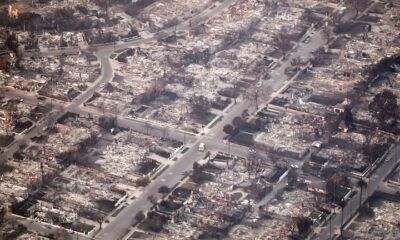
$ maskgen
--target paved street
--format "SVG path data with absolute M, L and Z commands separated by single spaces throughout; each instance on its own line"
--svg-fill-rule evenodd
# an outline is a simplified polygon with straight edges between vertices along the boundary
M 222 129 L 225 124 L 231 123 L 233 118 L 240 115 L 246 109 L 251 113 L 256 112 L 256 106 L 254 101 L 249 99 L 243 99 L 236 104 L 223 116 L 222 120 L 213 127 L 213 129 L 204 135 L 193 136 L 188 134 L 168 129 L 168 136 L 175 139 L 185 139 L 186 147 L 190 147 L 183 155 L 179 153 L 177 161 L 147 187 L 144 189 L 144 193 L 132 202 L 109 224 L 105 224 L 102 230 L 96 235 L 95 239 L 119 239 L 124 236 L 129 228 L 134 222 L 134 217 L 140 210 L 147 211 L 152 205 L 147 199 L 149 195 L 158 196 L 159 187 L 165 185 L 171 187 L 181 180 L 185 173 L 192 169 L 193 163 L 201 159 L 205 153 L 201 153 L 197 151 L 197 145 L 201 142 L 205 142 L 207 151 L 228 151 L 226 144 L 221 144 L 225 134 Z M 132 42 L 120 44 L 116 46 L 107 46 L 99 50 L 95 53 L 101 63 L 102 69 L 102 74 L 99 78 L 89 89 L 60 111 L 56 111 L 52 114 L 54 120 L 67 111 L 83 114 L 100 114 L 95 110 L 91 110 L 82 106 L 94 93 L 100 84 L 109 82 L 113 77 L 113 71 L 109 60 L 109 56 L 114 49 L 130 47 L 136 44 L 153 41 L 153 37 L 148 39 L 139 39 Z M 297 50 L 290 55 L 286 60 L 281 62 L 279 67 L 271 73 L 271 79 L 264 81 L 258 91 L 263 97 L 264 100 L 271 97 L 262 94 L 267 92 L 271 93 L 271 88 L 276 91 L 290 79 L 284 73 L 285 69 L 289 66 L 292 59 L 300 56 L 304 59 L 308 59 L 312 52 L 324 44 L 321 35 L 317 32 L 311 37 L 311 41 L 307 44 L 300 44 Z M 158 136 L 162 135 L 167 130 L 161 126 L 150 125 L 144 122 L 118 117 L 118 123 L 121 127 L 130 128 L 136 131 L 145 131 L 149 133 Z M 198 17 L 201 19 L 214 16 L 234 2 L 233 0 L 228 0 L 218 6 Z M 52 123 L 46 121 L 41 124 L 39 124 L 20 141 L 26 141 L 30 138 L 37 135 L 42 128 L 47 125 Z M 234 154 L 245 157 L 248 153 L 248 148 L 230 146 L 230 152 Z M 13 153 L 21 143 L 17 140 L 7 151 L 7 153 Z M 34 96 L 21 96 L 31 104 L 35 104 L 37 101 Z M 176 29 L 177 31 L 185 29 L 190 25 L 188 21 L 179 25 Z M 173 34 L 176 28 L 172 28 L 162 31 L 168 34 Z M 56 110 L 61 107 L 55 102 Z M 17 93 L 16 96 L 21 95 Z
M 149 196 L 161 197 L 157 190 L 162 186 L 172 187 L 177 183 L 191 170 L 194 163 L 204 158 L 207 151 L 215 152 L 220 151 L 227 152 L 245 158 L 249 153 L 248 148 L 232 144 L 230 146 L 222 141 L 226 134 L 222 131 L 225 124 L 230 124 L 235 117 L 240 116 L 246 110 L 253 115 L 273 97 L 273 93 L 289 83 L 292 78 L 285 75 L 285 70 L 290 66 L 293 59 L 299 57 L 305 61 L 310 59 L 313 52 L 325 44 L 321 32 L 317 31 L 307 33 L 311 40 L 307 43 L 299 43 L 291 54 L 284 60 L 279 61 L 279 66 L 270 73 L 270 79 L 264 80 L 259 88 L 255 88 L 250 92 L 248 97 L 239 99 L 229 110 L 221 114 L 222 119 L 210 129 L 205 129 L 201 134 L 192 134 L 158 124 L 147 122 L 141 119 L 130 119 L 118 116 L 117 121 L 120 127 L 131 129 L 135 131 L 162 137 L 167 137 L 184 142 L 187 151 L 183 153 L 179 152 L 175 155 L 176 161 L 146 187 L 141 195 L 133 200 L 129 200 L 127 206 L 114 218 L 108 223 L 104 223 L 102 229 L 93 238 L 100 240 L 115 240 L 123 238 L 129 231 L 130 227 L 135 223 L 135 215 L 140 211 L 146 212 L 153 206 L 148 200 Z M 99 116 L 104 115 L 100 110 L 83 106 L 86 101 L 92 97 L 101 84 L 110 82 L 115 77 L 110 61 L 110 55 L 116 50 L 151 42 L 156 40 L 159 35 L 167 36 L 182 31 L 188 30 L 191 26 L 201 24 L 217 15 L 238 0 L 226 0 L 219 3 L 216 7 L 210 8 L 190 19 L 185 21 L 174 27 L 165 29 L 149 38 L 137 38 L 130 41 L 104 45 L 89 46 L 85 51 L 94 52 L 101 65 L 101 76 L 89 88 L 70 103 L 64 106 L 61 102 L 46 99 L 45 101 L 53 104 L 54 108 L 49 118 L 44 121 L 37 123 L 36 127 L 24 135 L 17 136 L 15 141 L 6 149 L 1 158 L 10 158 L 14 152 L 18 150 L 19 146 L 28 143 L 32 137 L 39 135 L 44 127 L 51 125 L 66 112 L 72 112 L 84 115 L 89 114 Z M 371 194 L 379 189 L 383 180 L 399 160 L 397 157 L 400 151 L 400 145 L 391 152 L 389 161 L 383 161 L 382 165 L 373 173 L 363 194 L 362 202 L 366 201 Z M 360 190 L 348 202 L 343 211 L 343 218 L 346 222 L 359 209 L 360 197 Z M 35 105 L 39 102 L 35 96 L 14 90 L 9 90 L 3 94 L 8 97 L 21 97 L 27 104 Z M 275 197 L 276 193 L 286 185 L 286 179 L 284 179 L 274 186 L 274 190 L 255 207 L 261 206 Z M 51 233 L 53 229 L 37 223 L 25 221 L 24 225 L 36 231 Z M 65 49 L 54 51 L 26 54 L 48 56 L 69 53 L 77 49 Z M 341 216 L 339 212 L 332 220 L 333 232 L 338 231 L 341 223 Z M 316 239 L 320 240 L 330 239 L 330 229 L 325 227 Z M 199 152 L 197 147 L 200 142 L 205 142 L 206 152 Z M 257 92 L 259 98 L 257 107 L 254 97 Z
M 207 150 L 216 150 L 224 147 L 221 143 L 223 138 L 226 134 L 222 131 L 225 124 L 231 123 L 233 118 L 240 115 L 246 108 L 251 113 L 255 111 L 255 106 L 253 100 L 243 100 L 232 107 L 226 114 L 221 121 L 214 126 L 210 132 L 204 135 L 198 135 L 186 145 L 191 148 L 184 154 L 171 166 L 156 179 L 145 189 L 143 194 L 122 211 L 111 223 L 104 227 L 100 233 L 96 235 L 96 239 L 118 239 L 122 237 L 130 226 L 135 222 L 134 217 L 140 211 L 147 211 L 152 205 L 147 199 L 149 195 L 158 196 L 159 187 L 165 185 L 171 187 L 181 180 L 185 173 L 192 169 L 193 163 L 201 159 L 205 153 L 198 152 L 196 146 L 201 142 L 205 142 Z M 289 78 L 284 73 L 285 68 L 290 65 L 290 61 L 294 58 L 300 56 L 307 59 L 311 57 L 311 52 L 314 51 L 325 43 L 319 33 L 315 33 L 309 43 L 300 45 L 298 49 L 285 60 L 280 64 L 282 65 L 272 72 L 272 78 L 263 84 L 260 90 L 266 92 L 270 86 L 275 90 L 279 89 Z M 236 150 L 232 147 L 231 153 L 239 152 L 245 154 L 243 150 Z M 217 149 L 213 148 L 218 145 Z
M 107 83 L 112 80 L 114 75 L 109 58 L 114 50 L 119 49 L 136 46 L 145 43 L 147 43 L 158 40 L 155 36 L 148 38 L 140 38 L 130 41 L 122 43 L 102 45 L 99 45 L 95 47 L 89 47 L 88 51 L 93 51 L 101 65 L 101 76 L 83 93 L 76 98 L 73 102 L 69 104 L 61 111 L 55 110 L 52 118 L 57 118 L 66 112 L 83 112 L 81 109 L 81 105 L 89 99 L 102 83 Z M 198 20 L 196 22 L 192 19 L 187 20 L 179 24 L 178 26 L 169 28 L 161 31 L 167 35 L 175 34 L 175 31 L 182 31 L 188 29 L 192 20 L 198 24 L 200 24 L 210 19 L 237 1 L 238 0 L 225 0 L 212 9 L 207 9 L 203 12 L 193 17 Z M 0 159 L 6 159 L 14 153 L 21 144 L 28 142 L 31 137 L 36 136 L 45 125 L 50 125 L 52 122 L 44 122 L 47 124 L 37 124 L 34 129 L 20 139 L 16 139 L 9 147 L 5 149 L 5 153 L 0 154 Z M 20 97 L 26 100 L 28 104 L 34 105 L 38 102 L 35 96 L 30 96 L 18 91 L 10 90 L 10 92 L 5 92 L 6 96 Z M 39 52 L 27 53 L 24 55 L 50 56 L 59 55 L 65 53 L 76 52 L 76 49 L 63 49 L 65 50 L 60 50 L 45 52 Z M 140 125 L 132 126 L 133 129 L 140 129 Z
M 157 195 L 158 188 L 163 185 L 172 186 L 180 180 L 185 172 L 191 170 L 193 163 L 201 158 L 203 154 L 198 152 L 195 147 L 200 141 L 200 139 L 194 139 L 189 134 L 168 130 L 168 137 L 185 140 L 190 149 L 172 166 L 146 188 L 144 193 L 118 215 L 117 218 L 104 228 L 94 239 L 119 239 L 126 233 L 128 228 L 132 225 L 134 216 L 140 209 L 146 210 L 152 207 L 146 198 L 151 195 Z M 94 51 L 101 65 L 101 75 L 89 89 L 80 95 L 70 103 L 64 107 L 54 102 L 55 107 L 49 118 L 44 121 L 37 123 L 33 129 L 15 140 L 1 155 L 1 159 L 11 158 L 14 152 L 16 152 L 20 146 L 28 143 L 32 137 L 39 135 L 44 127 L 54 124 L 56 120 L 66 112 L 87 113 L 91 113 L 87 109 L 83 110 L 82 104 L 88 100 L 99 87 L 102 83 L 106 83 L 112 80 L 114 74 L 110 62 L 109 57 L 115 50 L 151 42 L 158 39 L 155 37 L 142 39 L 140 38 L 129 42 L 89 47 L 88 51 Z M 163 35 L 167 36 L 179 31 L 187 30 L 192 25 L 202 24 L 222 11 L 238 0 L 227 0 L 220 3 L 212 9 L 208 9 L 191 19 L 183 22 L 177 26 L 163 30 Z M 118 124 L 122 127 L 130 128 L 142 132 L 144 128 L 150 134 L 164 134 L 164 128 L 141 122 L 118 118 Z M 12 97 L 20 97 L 28 104 L 34 105 L 38 103 L 36 96 L 27 95 L 21 92 L 11 90 L 6 92 L 5 96 Z M 51 56 L 74 52 L 77 49 L 64 49 L 55 51 L 26 53 L 25 55 L 42 56 Z M 53 231 L 51 228 L 43 227 L 35 223 L 27 222 L 23 223 L 33 230 L 49 233 Z

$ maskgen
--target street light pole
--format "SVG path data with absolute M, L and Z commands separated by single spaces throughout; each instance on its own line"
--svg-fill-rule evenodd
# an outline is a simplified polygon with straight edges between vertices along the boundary
M 183 144 L 185 144 L 186 140 L 186 128 L 185 130 L 186 126 L 186 118 L 182 119 L 184 120 L 184 126 L 185 128 L 183 130 Z

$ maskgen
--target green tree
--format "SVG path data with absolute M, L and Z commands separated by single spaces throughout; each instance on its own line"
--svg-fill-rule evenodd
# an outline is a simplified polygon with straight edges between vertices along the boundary
M 142 212 L 144 211 L 140 211 L 135 215 L 135 219 L 138 223 L 139 222 L 143 221 L 146 217 L 144 213 Z
M 165 186 L 161 186 L 158 190 L 159 193 L 166 194 L 170 192 L 171 190 L 169 187 L 164 185 Z
M 233 131 L 233 126 L 229 124 L 228 124 L 223 127 L 223 131 L 227 134 L 231 134 Z

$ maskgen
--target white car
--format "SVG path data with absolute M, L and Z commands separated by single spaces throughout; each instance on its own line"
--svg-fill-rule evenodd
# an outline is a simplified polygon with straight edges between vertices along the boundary
M 199 142 L 198 151 L 200 152 L 204 152 L 205 148 L 205 143 L 201 142 L 200 144 Z
M 295 164 L 291 164 L 290 166 L 294 169 L 298 169 L 299 167 L 299 166 Z

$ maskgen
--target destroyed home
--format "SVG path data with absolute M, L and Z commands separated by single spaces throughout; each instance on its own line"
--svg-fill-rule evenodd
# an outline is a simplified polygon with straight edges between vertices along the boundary
M 399 185 L 400 185 L 400 169 L 398 165 L 397 167 L 392 173 L 388 181 L 390 184 Z
M 3 204 L 0 219 L 0 235 L 15 239 L 45 238 L 58 239 L 75 238 L 112 239 L 288 239 L 375 238 L 379 236 L 396 236 L 395 221 L 389 224 L 398 195 L 398 85 L 400 64 L 398 55 L 399 5 L 396 1 L 365 1 L 299 0 L 289 1 L 227 0 L 215 1 L 183 0 L 157 0 L 27 1 L 17 0 L 0 3 L 0 198 Z M 376 196 L 386 197 L 378 204 Z
M 165 226 L 157 230 L 148 226 L 155 215 L 148 216 L 146 220 L 138 226 L 139 229 L 152 232 L 159 232 L 165 236 L 172 236 L 176 239 L 182 239 L 195 236 L 212 237 L 224 236 L 227 230 L 240 221 L 250 209 L 252 205 L 261 200 L 271 189 L 271 185 L 262 177 L 271 174 L 274 167 L 264 163 L 259 159 L 243 159 L 221 153 L 217 153 L 212 159 L 203 165 L 197 165 L 190 176 L 190 182 L 183 183 L 180 187 L 177 188 L 156 207 L 157 211 L 153 214 L 163 214 L 169 222 L 164 222 Z M 207 214 L 209 209 L 213 209 L 217 212 L 211 216 Z M 185 232 L 185 235 L 178 232 Z M 208 231 L 204 230 L 207 227 Z
M 71 114 L 67 114 L 53 127 L 49 128 L 44 142 L 38 141 L 26 147 L 27 149 L 19 154 L 18 158 L 8 162 L 3 171 L 0 184 L 2 188 L 1 199 L 11 205 L 13 212 L 40 221 L 58 225 L 84 233 L 88 233 L 100 224 L 129 195 L 137 194 L 136 182 L 143 176 L 150 175 L 162 164 L 166 164 L 168 159 L 161 156 L 161 152 L 174 152 L 177 143 L 161 142 L 153 137 L 129 131 L 122 131 L 113 136 L 90 119 L 81 117 Z M 122 149 L 122 145 L 129 142 L 133 144 L 130 149 Z M 123 150 L 126 155 L 121 156 Z
M 347 239 L 360 238 L 377 239 L 381 238 L 394 239 L 399 235 L 399 227 L 398 229 L 399 219 L 398 213 L 399 207 L 399 202 L 393 201 L 388 200 L 380 198 L 372 199 L 370 205 L 360 212 L 356 218 L 349 225 L 344 232 L 344 238 Z

